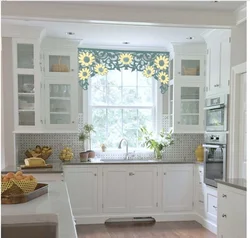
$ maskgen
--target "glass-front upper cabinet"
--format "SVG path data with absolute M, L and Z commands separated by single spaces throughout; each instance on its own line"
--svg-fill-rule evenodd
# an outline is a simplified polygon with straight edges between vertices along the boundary
M 76 93 L 77 89 L 74 83 L 67 80 L 60 80 L 60 82 L 56 80 L 46 80 L 45 85 L 46 109 L 46 127 L 51 128 L 58 129 L 56 128 L 72 129 L 72 130 L 76 129 L 77 123 L 77 109 L 78 111 L 77 105 L 78 105 L 77 101 L 78 99 Z
M 70 52 L 65 52 L 61 51 L 59 52 L 44 52 L 44 72 L 45 76 L 50 77 L 57 77 L 55 76 L 66 77 L 72 76 L 76 73 L 77 67 L 77 59 L 75 55 Z
M 14 87 L 15 127 L 15 131 L 23 130 L 34 130 L 34 128 L 38 126 L 39 122 L 39 115 L 40 111 L 38 107 L 40 98 L 40 76 L 39 58 L 38 43 L 36 40 L 20 39 L 13 39 L 12 43 L 13 45 L 13 57 Z
M 175 59 L 176 66 L 175 77 L 176 77 L 188 80 L 189 79 L 203 80 L 205 75 L 204 66 L 205 61 L 205 57 L 203 56 L 179 56 L 177 55 Z
M 176 85 L 175 102 L 175 117 L 174 122 L 176 127 L 174 131 L 187 132 L 191 131 L 194 132 L 203 132 L 204 130 L 203 120 L 204 116 L 203 109 L 204 105 L 204 101 L 203 97 L 204 97 L 203 83 L 184 83 Z

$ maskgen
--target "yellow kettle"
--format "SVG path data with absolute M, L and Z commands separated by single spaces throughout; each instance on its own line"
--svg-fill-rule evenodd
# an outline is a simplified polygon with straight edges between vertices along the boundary
M 195 151 L 195 153 L 197 161 L 201 162 L 204 161 L 204 147 L 203 149 L 202 145 L 198 145 L 198 146 Z

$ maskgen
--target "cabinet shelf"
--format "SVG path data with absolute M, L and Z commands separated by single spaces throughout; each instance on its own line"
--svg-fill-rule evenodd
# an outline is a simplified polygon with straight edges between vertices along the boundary
M 34 96 L 36 94 L 34 93 L 18 93 L 19 96 Z
M 36 110 L 32 109 L 20 109 L 17 111 L 22 112 L 34 112 Z
M 50 114 L 59 115 L 59 114 L 64 115 L 70 115 L 70 113 L 68 112 L 50 112 Z
M 72 99 L 69 97 L 50 97 L 50 99 L 58 100 L 62 100 L 69 101 Z

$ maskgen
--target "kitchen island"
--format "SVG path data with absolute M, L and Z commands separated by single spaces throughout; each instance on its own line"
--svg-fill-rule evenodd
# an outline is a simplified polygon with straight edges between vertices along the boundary
M 36 218 L 42 220 L 43 220 L 52 216 L 50 215 L 57 214 L 58 230 L 58 238 L 77 238 L 77 235 L 73 216 L 67 188 L 65 182 L 51 182 L 47 184 L 49 184 L 48 193 L 41 196 L 26 203 L 18 204 L 12 204 L 2 205 L 2 224 L 14 224 L 17 217 L 25 216 L 23 222 L 29 217 L 34 217 L 34 224 Z

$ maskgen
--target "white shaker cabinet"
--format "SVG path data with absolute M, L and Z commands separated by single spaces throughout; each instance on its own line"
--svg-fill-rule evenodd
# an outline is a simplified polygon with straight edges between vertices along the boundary
M 67 166 L 66 169 L 64 166 L 64 175 L 65 181 L 67 185 L 68 190 L 72 209 L 74 216 L 80 216 L 84 214 L 96 214 L 98 209 L 98 169 L 95 167 L 84 167 L 78 168 L 74 166 L 72 167 Z
M 145 165 L 147 166 L 130 166 L 128 167 L 129 173 L 129 180 L 130 178 L 129 184 L 130 189 L 129 193 L 130 195 L 130 209 L 132 213 L 154 212 L 158 206 L 157 185 L 157 180 L 158 174 L 157 167 L 149 166 Z
M 186 165 L 168 165 L 164 166 L 163 171 L 163 204 L 165 212 L 172 211 L 191 211 L 193 208 L 193 179 L 194 175 L 193 170 L 193 165 L 189 165 L 185 164 Z
M 102 171 L 103 175 L 103 203 L 102 205 L 104 214 L 105 213 L 127 213 L 129 210 L 129 189 L 128 191 L 129 183 L 129 172 L 127 168 L 127 166 L 112 166 L 114 165 L 110 166 L 104 167 Z
M 246 231 L 246 219 L 247 221 L 246 212 L 246 191 L 231 187 L 222 184 L 218 184 L 218 233 L 217 238 L 247 238 Z
M 220 94 L 229 94 L 230 69 L 231 45 L 230 41 L 231 31 L 229 30 L 214 30 L 205 36 L 204 37 L 206 41 L 207 45 L 207 58 L 206 63 L 207 61 L 206 70 L 206 85 L 205 89 L 206 93 L 206 97 L 210 97 L 211 95 Z

